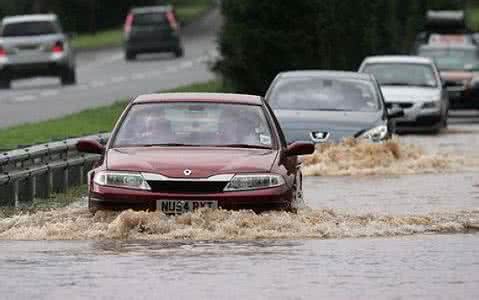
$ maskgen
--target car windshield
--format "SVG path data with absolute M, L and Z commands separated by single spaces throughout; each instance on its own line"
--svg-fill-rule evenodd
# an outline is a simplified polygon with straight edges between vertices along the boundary
M 373 74 L 380 85 L 414 86 L 427 87 L 434 88 L 438 86 L 437 80 L 431 65 L 427 64 L 401 63 L 375 63 L 366 65 L 362 72 Z
M 198 146 L 229 147 L 262 148 L 270 149 L 273 145 L 271 132 L 262 107 L 251 105 L 208 103 L 161 103 L 137 104 L 132 106 L 122 124 L 114 141 L 114 147 L 145 146 Z
M 12 23 L 4 25 L 2 29 L 2 37 L 28 36 L 44 35 L 51 34 L 55 34 L 60 31 L 58 27 L 54 22 L 44 21 L 39 21 L 37 22 L 30 22 Z
M 167 19 L 164 13 L 139 13 L 134 16 L 133 25 L 136 26 L 142 26 L 161 25 L 167 23 Z
M 377 111 L 380 107 L 379 101 L 374 88 L 370 82 L 364 80 L 321 78 L 294 78 L 280 81 L 273 90 L 270 99 L 270 104 L 273 109 L 284 110 L 318 110 L 341 111 Z
M 479 63 L 477 54 L 477 50 L 473 49 L 460 49 L 445 48 L 441 49 L 423 49 L 418 53 L 422 56 L 427 57 L 434 59 L 438 67 L 441 71 L 454 70 L 465 70 L 470 69 L 476 67 Z

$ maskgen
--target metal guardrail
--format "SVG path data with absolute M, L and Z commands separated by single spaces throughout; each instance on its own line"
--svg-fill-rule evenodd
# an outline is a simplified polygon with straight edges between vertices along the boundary
M 33 146 L 27 148 L 14 150 L 0 154 L 0 206 L 10 206 L 21 207 L 28 206 L 35 199 L 48 199 L 51 194 L 56 193 L 65 193 L 70 187 L 81 185 L 87 182 L 87 173 L 101 157 L 97 155 L 79 153 L 76 149 L 77 142 L 82 139 L 87 139 L 96 140 L 104 145 L 108 140 L 110 134 L 101 134 L 85 137 L 65 140 L 65 141 Z

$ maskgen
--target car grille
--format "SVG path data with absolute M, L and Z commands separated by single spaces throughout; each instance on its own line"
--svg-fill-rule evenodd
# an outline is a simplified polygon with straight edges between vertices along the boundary
M 390 109 L 394 107 L 398 107 L 398 106 L 403 109 L 407 109 L 413 107 L 414 104 L 412 103 L 387 103 L 386 106 L 389 110 Z
M 228 183 L 229 182 L 220 182 L 198 181 L 147 181 L 153 192 L 158 193 L 178 193 L 197 194 L 218 193 L 222 192 Z
M 446 81 L 446 87 L 463 87 L 464 85 L 465 84 L 461 81 L 448 81 L 450 80 Z

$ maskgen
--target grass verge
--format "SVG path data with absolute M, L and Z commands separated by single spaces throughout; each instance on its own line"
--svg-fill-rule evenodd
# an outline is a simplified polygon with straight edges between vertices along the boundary
M 82 34 L 74 38 L 72 42 L 74 48 L 80 50 L 88 50 L 111 47 L 117 47 L 121 45 L 123 38 L 123 32 L 122 28 L 117 28 L 98 32 L 95 34 Z M 214 4 L 214 0 L 178 0 L 176 1 L 172 1 L 176 7 L 178 18 L 182 24 L 188 24 L 208 10 Z
M 31 145 L 66 139 L 66 138 L 77 137 L 103 132 L 107 132 L 111 131 L 117 119 L 128 103 L 124 100 L 115 103 L 111 105 L 87 110 L 60 118 L 42 122 L 26 124 L 0 130 L 0 149 L 13 149 L 19 146 L 24 147 Z M 221 81 L 210 81 L 210 82 L 195 84 L 177 88 L 168 92 L 220 92 L 223 90 Z

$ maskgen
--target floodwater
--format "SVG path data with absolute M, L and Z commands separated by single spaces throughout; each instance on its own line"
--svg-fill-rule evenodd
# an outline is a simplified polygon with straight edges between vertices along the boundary
M 179 217 L 167 217 L 158 213 L 133 212 L 88 214 L 82 200 L 73 207 L 30 214 L 19 214 L 0 220 L 0 293 L 2 299 L 63 299 L 67 298 L 130 299 L 156 298 L 173 299 L 210 299 L 217 298 L 240 299 L 367 299 L 371 298 L 402 299 L 449 299 L 476 298 L 479 286 L 479 169 L 477 162 L 479 143 L 479 125 L 457 125 L 439 136 L 416 135 L 403 137 L 396 144 L 377 148 L 355 145 L 324 149 L 322 160 L 328 167 L 309 165 L 315 169 L 310 175 L 323 175 L 305 178 L 304 188 L 308 207 L 297 214 L 271 213 L 259 216 L 249 212 L 203 211 Z M 350 168 L 343 162 L 349 161 L 360 161 Z M 379 155 L 385 159 L 379 162 L 373 160 Z

